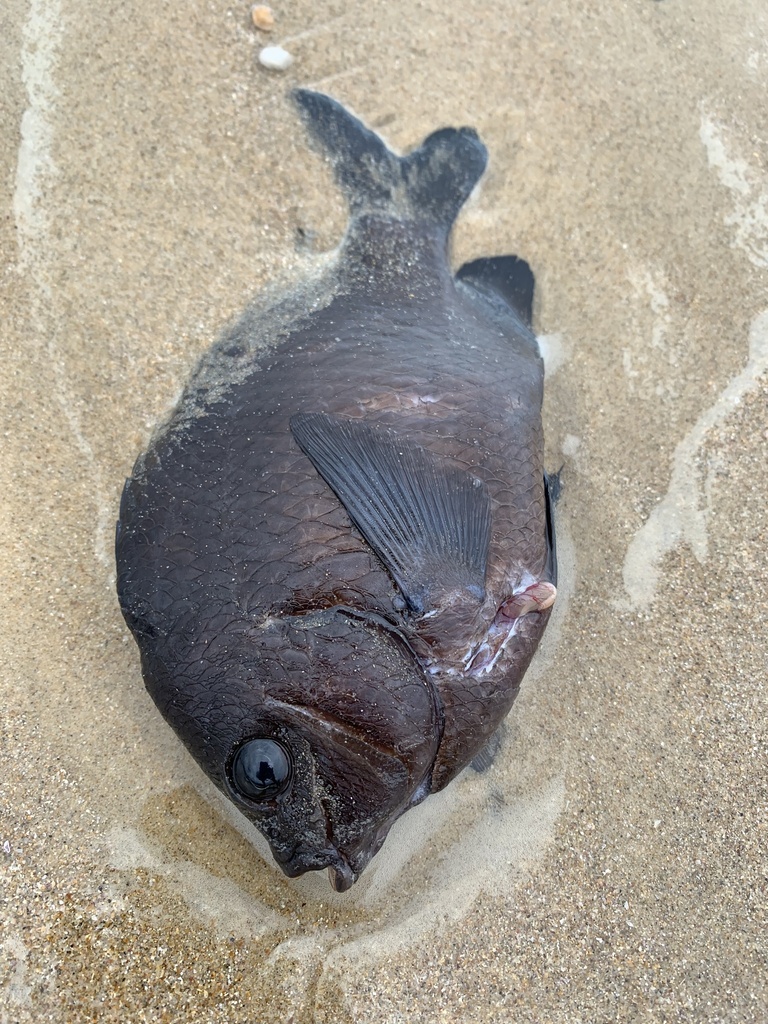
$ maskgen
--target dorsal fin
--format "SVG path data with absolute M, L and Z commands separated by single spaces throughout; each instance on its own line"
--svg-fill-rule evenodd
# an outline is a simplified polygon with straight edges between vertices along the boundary
M 393 577 L 412 612 L 419 615 L 441 605 L 441 595 L 463 592 L 467 601 L 480 604 L 484 600 L 486 563 L 491 527 L 490 499 L 483 483 L 468 472 L 401 436 L 357 420 L 343 420 L 321 413 L 302 413 L 291 417 L 290 426 L 296 442 L 344 506 L 350 518 Z
M 514 310 L 527 327 L 531 327 L 534 290 L 534 276 L 528 263 L 515 256 L 507 255 L 476 259 L 462 265 L 456 273 L 456 279 L 467 283 L 492 301 L 503 300 L 510 308 Z
M 292 94 L 309 133 L 331 160 L 337 180 L 344 191 L 353 215 L 378 212 L 402 219 L 425 220 L 449 229 L 461 207 L 484 171 L 487 161 L 487 150 L 472 128 L 446 128 L 429 135 L 421 146 L 404 157 L 399 157 L 388 148 L 382 139 L 336 101 L 326 95 L 298 88 Z

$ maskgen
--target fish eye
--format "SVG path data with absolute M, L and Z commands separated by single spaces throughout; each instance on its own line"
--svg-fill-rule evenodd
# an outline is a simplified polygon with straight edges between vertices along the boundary
M 275 798 L 286 788 L 291 776 L 291 759 L 284 747 L 274 740 L 265 738 L 255 738 L 247 741 L 240 746 L 235 755 L 232 764 L 232 779 L 235 787 L 242 796 L 257 800 L 265 800 Z

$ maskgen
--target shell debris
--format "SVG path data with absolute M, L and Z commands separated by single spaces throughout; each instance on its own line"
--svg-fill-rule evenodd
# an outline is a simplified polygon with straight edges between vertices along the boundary
M 294 57 L 280 46 L 274 45 L 265 47 L 259 52 L 258 59 L 261 65 L 271 70 L 284 71 L 293 63 Z
M 251 9 L 251 16 L 253 24 L 257 29 L 266 32 L 270 32 L 274 28 L 275 22 L 273 11 L 269 6 L 256 4 Z

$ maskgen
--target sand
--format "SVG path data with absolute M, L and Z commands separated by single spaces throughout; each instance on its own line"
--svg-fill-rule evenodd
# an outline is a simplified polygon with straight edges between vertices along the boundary
M 259 34 L 245 4 L 5 0 L 0 37 L 2 434 L 2 676 L 0 680 L 0 1022 L 339 1022 L 762 1022 L 768 1020 L 766 711 L 768 342 L 768 12 L 750 0 L 650 0 L 433 3 L 319 0 L 274 6 L 275 29 Z M 535 323 L 550 356 L 545 413 L 549 467 L 564 465 L 559 523 L 563 586 L 548 634 L 509 720 L 500 756 L 486 776 L 469 773 L 401 821 L 361 882 L 343 897 L 332 893 L 323 874 L 289 882 L 276 872 L 257 836 L 210 787 L 144 693 L 137 654 L 116 605 L 111 544 L 121 485 L 154 425 L 171 407 L 198 357 L 257 290 L 298 280 L 338 242 L 346 216 L 326 166 L 308 148 L 285 93 L 295 84 L 331 91 L 404 150 L 443 124 L 473 124 L 489 147 L 492 165 L 455 231 L 454 261 L 510 251 L 529 259 L 538 277 Z M 257 64 L 263 46 L 280 45 L 295 59 L 284 73 Z

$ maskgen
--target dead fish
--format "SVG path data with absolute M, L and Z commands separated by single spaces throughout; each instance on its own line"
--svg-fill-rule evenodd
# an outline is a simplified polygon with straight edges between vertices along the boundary
M 325 868 L 338 892 L 353 885 L 402 813 L 449 783 L 483 749 L 509 711 L 545 627 L 556 592 L 555 545 L 541 424 L 543 365 L 531 324 L 534 279 L 527 263 L 513 256 L 474 259 L 452 274 L 447 258 L 453 221 L 486 167 L 487 151 L 472 128 L 438 130 L 403 158 L 328 96 L 300 89 L 293 95 L 309 135 L 326 154 L 349 204 L 351 219 L 332 268 L 271 309 L 250 308 L 205 357 L 171 417 L 156 433 L 124 486 L 116 542 L 119 605 L 140 649 L 144 681 L 157 706 L 210 778 L 262 832 L 287 876 Z

